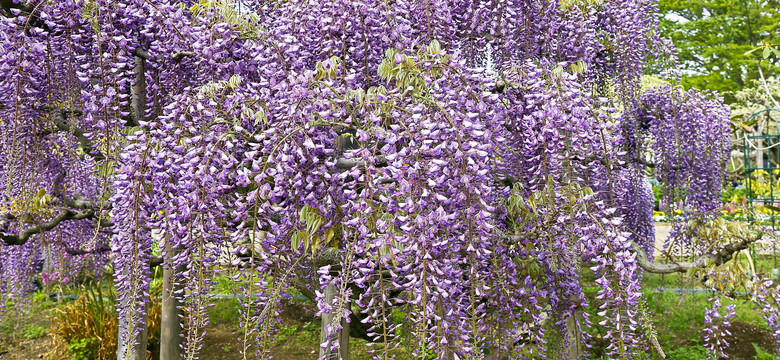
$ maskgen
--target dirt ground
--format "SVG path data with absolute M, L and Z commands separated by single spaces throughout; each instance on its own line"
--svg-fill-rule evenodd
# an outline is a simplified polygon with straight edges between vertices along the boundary
M 729 329 L 731 336 L 725 338 L 730 345 L 726 350 L 726 354 L 729 355 L 729 359 L 742 359 L 746 360 L 753 359 L 757 354 L 753 344 L 754 343 L 762 349 L 769 352 L 777 346 L 770 332 L 752 324 L 739 321 L 734 321 Z

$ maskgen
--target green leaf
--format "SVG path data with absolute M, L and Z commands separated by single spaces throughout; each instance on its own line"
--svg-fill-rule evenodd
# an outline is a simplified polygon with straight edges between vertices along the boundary
M 767 59 L 771 53 L 771 48 L 769 47 L 764 47 L 763 54 L 763 59 Z
M 318 236 L 314 236 L 312 237 L 311 238 L 311 243 L 312 253 L 316 252 L 316 251 L 321 243 L 321 238 Z
M 291 244 L 293 249 L 297 249 L 299 247 L 301 239 L 301 232 L 296 232 L 291 238 Z
M 431 53 L 434 54 L 438 54 L 441 50 L 441 46 L 440 44 L 436 39 L 432 40 L 430 45 Z
M 325 231 L 325 243 L 330 243 L 333 238 L 335 234 L 335 231 L 333 227 L 329 228 Z

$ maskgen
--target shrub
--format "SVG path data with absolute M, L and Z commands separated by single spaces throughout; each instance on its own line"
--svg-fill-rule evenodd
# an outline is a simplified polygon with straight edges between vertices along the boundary
M 66 351 L 75 360 L 87 359 L 108 360 L 116 359 L 118 324 L 118 315 L 114 305 L 116 301 L 113 287 L 106 289 L 98 285 L 82 286 L 81 294 L 74 302 L 57 309 L 52 321 L 51 331 L 57 345 L 55 351 L 60 354 Z M 151 301 L 149 305 L 149 348 L 159 344 L 159 338 L 161 311 L 161 301 L 160 296 L 161 288 L 158 284 L 152 288 Z

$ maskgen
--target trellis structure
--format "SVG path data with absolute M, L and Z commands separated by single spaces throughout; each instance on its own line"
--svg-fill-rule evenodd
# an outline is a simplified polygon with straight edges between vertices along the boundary
M 746 193 L 746 201 L 751 210 L 751 216 L 754 216 L 755 204 L 763 205 L 780 206 L 780 109 L 769 108 L 755 113 L 745 122 L 750 123 L 755 120 L 757 131 L 752 134 L 745 134 L 743 138 L 744 170 Z M 769 219 L 774 229 L 778 219 L 778 215 L 771 211 Z M 751 218 L 751 220 L 767 220 L 760 218 Z
M 767 222 L 771 223 L 772 229 L 776 229 L 780 215 L 777 211 L 770 211 L 759 216 L 756 210 L 756 205 L 775 207 L 780 207 L 780 109 L 767 108 L 751 115 L 745 123 L 751 124 L 754 120 L 756 131 L 751 134 L 745 133 L 743 137 L 744 171 L 745 186 L 746 190 L 745 195 L 746 204 L 749 208 L 748 217 L 749 221 Z M 777 269 L 777 252 L 773 245 L 772 253 L 773 261 L 773 269 Z

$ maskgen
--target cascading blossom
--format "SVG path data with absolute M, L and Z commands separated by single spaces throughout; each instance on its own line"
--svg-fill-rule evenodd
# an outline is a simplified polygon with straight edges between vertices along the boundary
M 704 332 L 704 341 L 710 355 L 717 358 L 728 358 L 728 355 L 723 350 L 730 345 L 724 338 L 732 335 L 728 329 L 730 326 L 730 319 L 734 317 L 736 312 L 735 305 L 729 305 L 725 306 L 725 314 L 721 313 L 722 304 L 720 298 L 714 299 L 712 309 L 706 309 L 704 316 L 705 325 Z
M 768 279 L 757 279 L 755 289 L 753 294 L 760 305 L 760 309 L 777 343 L 776 350 L 780 350 L 780 310 L 776 305 L 780 299 L 780 286 L 773 287 L 774 284 L 772 280 Z
M 68 277 L 113 262 L 120 317 L 120 353 L 127 359 L 138 357 L 148 310 L 149 262 L 160 262 L 177 290 L 170 293 L 182 308 L 183 357 L 197 359 L 206 327 L 213 278 L 226 268 L 241 289 L 242 356 L 269 357 L 285 293 L 294 289 L 315 300 L 325 322 L 323 350 L 338 349 L 337 335 L 348 323 L 352 332 L 372 342 L 380 359 L 395 347 L 411 344 L 413 354 L 441 359 L 585 356 L 595 325 L 606 329 L 609 356 L 640 357 L 655 341 L 650 320 L 643 316 L 637 246 L 653 257 L 652 198 L 643 175 L 647 166 L 654 166 L 671 200 L 682 201 L 691 217 L 714 215 L 728 148 L 728 114 L 721 101 L 710 94 L 664 87 L 640 93 L 639 80 L 649 56 L 672 58 L 657 37 L 654 1 L 294 1 L 278 2 L 91 0 L 18 2 L 0 16 L 0 92 L 15 95 L 0 98 L 0 168 L 2 227 L 0 286 L 5 300 L 28 294 L 36 263 Z M 593 305 L 582 290 L 582 264 L 588 264 L 598 284 L 596 317 L 582 310 Z M 24 230 L 49 227 L 25 237 Z

